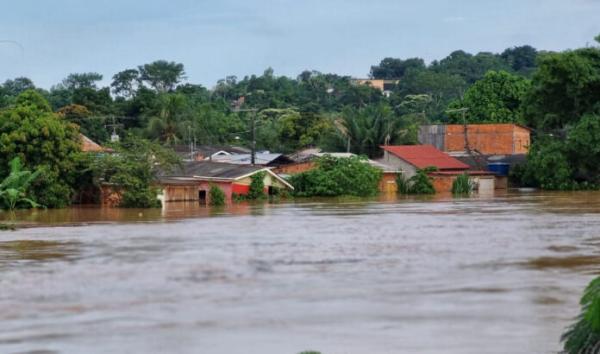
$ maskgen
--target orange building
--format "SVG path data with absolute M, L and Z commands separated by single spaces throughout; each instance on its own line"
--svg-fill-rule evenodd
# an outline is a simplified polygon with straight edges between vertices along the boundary
M 458 124 L 454 125 L 431 125 L 421 126 L 419 132 L 419 142 L 422 144 L 430 144 L 443 151 L 451 153 L 471 150 L 484 155 L 510 155 L 527 154 L 530 144 L 530 135 L 531 131 L 529 128 L 515 124 L 475 124 L 461 125 Z

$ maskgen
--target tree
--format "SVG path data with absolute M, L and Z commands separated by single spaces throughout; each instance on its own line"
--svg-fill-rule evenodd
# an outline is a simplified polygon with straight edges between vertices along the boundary
M 113 76 L 113 80 L 111 84 L 112 90 L 115 95 L 128 98 L 132 97 L 135 93 L 140 80 L 140 74 L 138 70 L 134 69 L 128 69 L 118 73 Z
M 556 131 L 562 129 L 568 125 L 576 123 L 584 114 L 591 113 L 598 108 L 600 93 L 600 48 L 584 48 L 578 50 L 544 54 L 539 57 L 539 66 L 532 79 L 532 86 L 525 100 L 525 116 L 529 125 L 537 129 L 545 131 Z
M 523 75 L 529 76 L 533 71 L 536 67 L 536 61 L 538 53 L 534 47 L 527 45 L 522 46 L 517 46 L 509 48 L 502 52 L 501 57 L 514 71 Z
M 158 98 L 147 127 L 147 136 L 152 139 L 157 139 L 168 145 L 172 145 L 176 143 L 180 140 L 180 125 L 188 111 L 188 108 L 185 96 L 178 94 L 161 94 Z
M 175 86 L 185 78 L 184 66 L 180 63 L 170 62 L 163 60 L 159 60 L 151 63 L 142 65 L 138 67 L 140 81 L 147 83 L 158 92 L 168 92 L 174 90 Z
M 484 78 L 474 83 L 466 92 L 463 99 L 450 104 L 450 108 L 457 108 L 464 107 L 469 108 L 465 116 L 468 123 L 516 123 L 521 121 L 521 106 L 526 95 L 530 87 L 530 83 L 527 79 L 502 71 L 498 72 L 490 71 L 485 74 Z M 450 120 L 455 123 L 463 123 L 461 114 L 450 114 Z
M 96 117 L 89 111 L 87 107 L 77 104 L 71 104 L 61 108 L 56 112 L 59 116 L 67 121 L 78 125 L 81 133 L 93 140 L 97 142 L 106 142 L 108 139 L 108 133 L 104 124 L 105 120 L 103 117 Z
M 424 60 L 420 58 L 409 58 L 405 60 L 394 58 L 389 58 L 389 57 L 382 60 L 379 65 L 371 66 L 370 76 L 375 79 L 399 79 L 403 77 L 408 70 L 425 70 L 426 66 Z
M 101 186 L 104 182 L 114 186 L 122 193 L 120 207 L 137 207 L 141 208 L 160 207 L 160 202 L 157 198 L 158 190 L 152 185 L 160 173 L 168 173 L 180 165 L 180 161 L 173 151 L 152 142 L 129 135 L 123 142 L 114 146 L 116 153 L 99 159 L 94 159 L 91 168 L 95 177 L 96 184 Z
M 381 152 L 380 146 L 386 143 L 393 143 L 398 136 L 400 120 L 395 117 L 389 106 L 381 104 L 358 109 L 346 108 L 342 113 L 342 117 L 336 122 L 341 138 L 341 145 L 349 140 L 350 151 L 357 154 L 372 157 L 380 156 Z
M 94 72 L 87 73 L 74 73 L 69 75 L 62 81 L 62 85 L 69 90 L 74 90 L 84 88 L 97 89 L 96 82 L 101 81 L 103 77 L 102 75 Z
M 461 97 L 467 88 L 467 84 L 464 79 L 458 75 L 439 72 L 432 70 L 422 70 L 416 71 L 410 70 L 399 83 L 396 92 L 391 98 L 394 107 L 398 107 L 410 95 L 428 95 L 431 99 L 424 111 L 428 120 L 432 121 L 441 120 L 445 117 L 445 111 L 449 103 Z
M 28 190 L 30 186 L 41 174 L 41 169 L 34 172 L 24 170 L 19 157 L 15 157 L 10 163 L 10 173 L 0 184 L 0 208 L 12 210 L 18 207 L 28 207 L 33 208 L 41 206 L 28 196 Z
M 453 52 L 447 57 L 438 62 L 432 62 L 431 69 L 437 72 L 461 76 L 469 85 L 480 79 L 490 70 L 498 71 L 502 70 L 507 71 L 511 70 L 510 66 L 498 55 L 493 53 L 483 52 L 473 55 L 460 50 Z
M 62 207 L 69 204 L 78 173 L 74 168 L 81 143 L 77 127 L 73 124 L 67 122 L 52 112 L 48 103 L 37 91 L 29 90 L 19 95 L 16 100 L 14 107 L 0 112 L 0 176 L 9 174 L 5 168 L 12 159 L 19 157 L 25 167 L 31 170 L 43 170 L 44 179 L 38 179 L 32 186 L 32 195 L 36 201 L 48 207 Z
M 579 316 L 576 318 L 576 322 L 567 328 L 566 332 L 562 335 L 561 340 L 564 344 L 564 354 L 576 354 L 597 353 L 600 349 L 600 278 L 597 277 L 588 284 L 580 301 L 581 309 Z

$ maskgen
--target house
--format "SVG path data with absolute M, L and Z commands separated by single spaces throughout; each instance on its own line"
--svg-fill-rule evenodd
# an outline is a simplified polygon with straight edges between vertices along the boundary
M 387 79 L 352 79 L 352 83 L 359 85 L 367 85 L 377 89 L 381 91 L 384 96 L 388 97 L 391 95 L 391 92 L 395 86 L 399 83 L 399 80 Z
M 79 134 L 79 136 L 81 144 L 81 151 L 91 153 L 101 153 L 112 152 L 112 149 L 103 147 L 98 144 L 86 136 L 82 134 Z
M 255 165 L 261 165 L 271 167 L 276 167 L 293 163 L 294 161 L 284 155 L 280 153 L 271 153 L 267 151 L 265 152 L 259 152 L 255 153 Z M 212 161 L 218 162 L 222 162 L 234 164 L 249 165 L 252 163 L 252 157 L 251 153 L 245 153 L 241 154 L 231 154 L 227 155 L 223 154 L 212 157 Z
M 471 150 L 482 155 L 510 155 L 527 154 L 530 144 L 531 129 L 517 124 L 469 124 L 465 125 L 455 124 L 453 125 L 425 125 L 420 127 L 418 137 L 420 143 L 432 145 L 438 149 L 453 154 L 467 152 Z
M 177 145 L 173 146 L 173 149 L 177 155 L 181 157 L 185 161 L 198 161 L 215 159 L 223 156 L 227 156 L 239 154 L 248 154 L 250 150 L 242 147 L 232 146 L 204 145 L 197 145 L 192 144 L 188 145 Z
M 162 198 L 163 202 L 184 201 L 197 201 L 204 203 L 209 203 L 209 191 L 212 185 L 219 187 L 224 192 L 227 201 L 231 201 L 234 195 L 243 195 L 248 194 L 253 175 L 263 172 L 265 175 L 263 181 L 265 187 L 264 191 L 265 195 L 275 194 L 280 190 L 293 190 L 292 186 L 269 168 L 262 166 L 255 166 L 206 161 L 192 161 L 186 163 L 177 171 L 161 176 L 157 183 L 162 189 Z
M 384 155 L 381 161 L 386 164 L 402 171 L 405 178 L 408 179 L 415 175 L 417 171 L 426 168 L 433 167 L 437 170 L 429 173 L 428 174 L 432 179 L 436 192 L 450 192 L 452 188 L 452 184 L 456 177 L 462 174 L 468 174 L 472 182 L 476 185 L 479 192 L 492 192 L 496 187 L 494 173 L 488 171 L 474 170 L 470 170 L 470 166 L 447 154 L 431 145 L 406 145 L 402 146 L 381 146 L 384 151 Z

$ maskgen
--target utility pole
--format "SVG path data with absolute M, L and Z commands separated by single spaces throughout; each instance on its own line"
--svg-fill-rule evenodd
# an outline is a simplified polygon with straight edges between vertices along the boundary
M 256 161 L 256 122 L 258 109 L 254 108 L 249 108 L 251 109 L 235 109 L 232 111 L 237 112 L 249 112 L 253 113 L 251 116 L 251 131 L 252 135 L 251 150 L 251 165 L 255 165 Z

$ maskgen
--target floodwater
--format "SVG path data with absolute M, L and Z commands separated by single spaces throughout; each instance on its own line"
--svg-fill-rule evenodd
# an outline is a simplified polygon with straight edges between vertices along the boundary
M 215 210 L 188 204 L 171 204 L 164 210 L 106 210 L 86 208 L 0 214 L 0 219 L 13 219 L 31 227 L 0 233 L 0 353 L 141 353 L 294 354 L 311 349 L 330 354 L 427 353 L 556 353 L 560 348 L 559 336 L 579 310 L 577 303 L 584 286 L 600 271 L 600 193 L 511 193 L 503 196 L 462 199 L 338 200 L 237 206 Z

